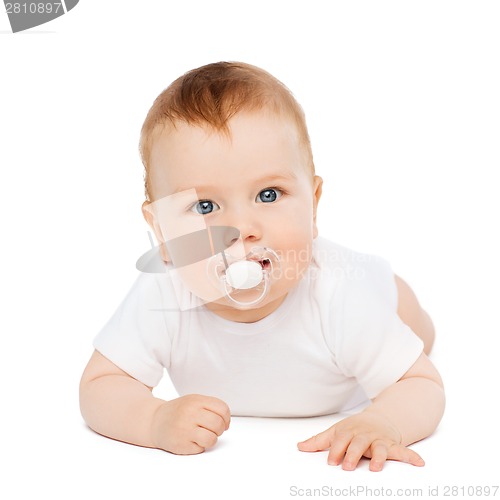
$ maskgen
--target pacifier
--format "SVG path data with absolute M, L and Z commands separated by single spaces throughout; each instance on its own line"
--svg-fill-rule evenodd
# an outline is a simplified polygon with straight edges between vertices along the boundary
M 253 247 L 249 253 L 244 259 L 233 257 L 224 251 L 210 258 L 207 264 L 207 273 L 212 283 L 221 291 L 232 306 L 244 309 L 254 306 L 262 302 L 269 292 L 273 281 L 281 269 L 279 257 L 272 249 L 263 247 Z

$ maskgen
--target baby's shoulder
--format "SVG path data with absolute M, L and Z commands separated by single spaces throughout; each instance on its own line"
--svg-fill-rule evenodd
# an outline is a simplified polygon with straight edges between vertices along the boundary
M 143 311 L 154 311 L 173 310 L 172 305 L 177 303 L 176 294 L 170 277 L 167 271 L 163 272 L 139 272 L 134 282 L 128 292 L 124 301 L 130 308 Z
M 393 303 L 398 298 L 394 278 L 394 274 L 390 265 L 386 260 L 376 255 L 359 252 L 323 238 L 318 237 L 314 242 L 312 265 L 312 279 L 322 291 L 330 290 L 337 296 L 351 296 L 355 300 L 360 300 L 364 297 L 369 300 L 374 297 L 384 298 Z

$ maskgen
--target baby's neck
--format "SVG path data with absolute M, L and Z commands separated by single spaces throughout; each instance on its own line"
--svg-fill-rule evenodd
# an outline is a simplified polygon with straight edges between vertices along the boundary
M 226 320 L 242 323 L 253 323 L 261 320 L 275 311 L 282 304 L 286 297 L 285 295 L 259 308 L 246 310 L 240 310 L 229 306 L 225 306 L 215 303 L 207 303 L 206 306 L 210 311 Z

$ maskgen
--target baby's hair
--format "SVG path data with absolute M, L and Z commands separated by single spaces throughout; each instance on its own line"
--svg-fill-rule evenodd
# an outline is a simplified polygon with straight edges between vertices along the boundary
M 161 127 L 169 124 L 175 128 L 176 122 L 184 122 L 189 125 L 208 126 L 220 133 L 230 135 L 228 121 L 240 111 L 254 111 L 267 109 L 279 115 L 292 119 L 296 127 L 301 144 L 306 154 L 308 166 L 314 175 L 314 167 L 310 141 L 303 110 L 289 89 L 272 75 L 260 68 L 242 62 L 219 62 L 206 65 L 188 72 L 176 80 L 157 97 L 147 115 L 141 131 L 140 142 L 140 153 L 145 169 L 145 193 L 148 200 L 150 191 L 149 180 L 150 154 L 156 131 Z

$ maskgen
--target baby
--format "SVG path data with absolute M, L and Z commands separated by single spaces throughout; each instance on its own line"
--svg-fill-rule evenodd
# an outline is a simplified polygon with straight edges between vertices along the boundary
M 370 471 L 380 471 L 388 459 L 422 466 L 424 460 L 407 446 L 432 434 L 445 410 L 442 380 L 428 357 L 434 338 L 433 324 L 408 285 L 392 272 L 385 260 L 354 252 L 317 236 L 316 210 L 321 196 L 322 179 L 316 175 L 303 111 L 287 88 L 267 72 L 247 64 L 222 62 L 195 69 L 176 80 L 155 100 L 142 128 L 140 148 L 145 170 L 146 199 L 142 210 L 160 245 L 137 262 L 142 271 L 127 297 L 93 342 L 95 350 L 83 374 L 80 389 L 81 412 L 88 425 L 98 433 L 133 444 L 161 449 L 177 454 L 197 454 L 214 445 L 229 425 L 231 415 L 288 417 L 319 416 L 347 410 L 365 402 L 364 409 L 297 445 L 300 451 L 329 450 L 327 463 L 354 470 L 362 456 L 370 458 Z M 154 397 L 151 389 L 158 384 L 166 367 L 180 397 L 167 401 Z

